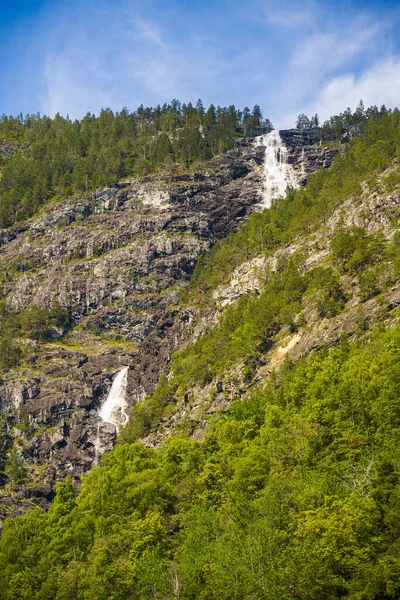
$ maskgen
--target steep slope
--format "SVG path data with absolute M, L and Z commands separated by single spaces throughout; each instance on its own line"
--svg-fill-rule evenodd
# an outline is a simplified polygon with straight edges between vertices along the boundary
M 160 318 L 154 331 L 163 329 L 170 351 L 152 366 L 147 392 L 164 371 L 153 393 L 136 402 L 115 446 L 85 478 L 76 497 L 71 478 L 57 485 L 57 496 L 47 512 L 38 508 L 6 523 L 0 543 L 0 588 L 5 590 L 5 599 L 66 600 L 169 598 L 194 599 L 308 599 L 395 600 L 399 595 L 399 538 L 400 460 L 399 363 L 400 237 L 398 228 L 400 195 L 400 113 L 369 121 L 361 138 L 342 156 L 336 156 L 332 168 L 309 177 L 306 186 L 273 203 L 270 210 L 253 213 L 200 257 L 191 278 L 176 296 L 170 327 Z M 10 370 L 6 377 L 18 378 L 29 360 L 43 385 L 45 368 L 64 368 L 54 381 L 85 384 L 89 375 L 99 388 L 110 389 L 110 375 L 130 365 L 127 399 L 135 400 L 138 390 L 134 364 L 141 359 L 144 374 L 150 338 L 113 341 L 89 332 L 91 315 L 105 308 L 83 304 L 74 328 L 65 339 L 37 347 L 35 359 L 28 351 L 19 370 Z M 71 422 L 85 430 L 82 457 L 95 456 L 99 419 L 96 413 L 76 411 L 71 403 Z M 61 472 L 79 472 L 72 457 L 68 466 L 62 452 L 76 442 L 70 433 L 59 432 L 60 455 L 53 446 L 51 459 Z M 9 421 L 20 427 L 18 445 L 29 444 L 23 423 L 10 408 Z M 51 431 L 40 431 L 40 417 L 36 429 L 37 439 L 47 439 Z M 19 473 L 16 453 L 7 473 Z M 262 191 L 259 180 L 252 206 L 258 205 Z M 13 278 L 7 291 L 15 300 Z M 36 466 L 46 469 L 43 458 L 39 456 Z M 108 448 L 113 444 L 113 431 L 109 429 Z M 48 330 L 56 335 L 62 321 Z M 86 262 L 105 260 L 107 253 Z M 106 299 L 105 306 L 109 311 L 113 302 Z
M 264 185 L 264 146 L 256 141 L 241 142 L 237 149 L 205 165 L 205 170 L 178 176 L 159 176 L 123 181 L 116 187 L 48 206 L 38 216 L 0 232 L 0 271 L 2 275 L 2 292 L 7 310 L 27 315 L 26 320 L 33 320 L 32 306 L 50 311 L 57 306 L 67 313 L 69 325 L 50 327 L 47 344 L 40 340 L 23 344 L 24 358 L 19 367 L 4 374 L 0 391 L 1 407 L 9 423 L 6 446 L 14 442 L 15 481 L 3 499 L 7 506 L 15 503 L 15 494 L 43 504 L 51 497 L 55 481 L 69 474 L 76 476 L 85 472 L 92 466 L 98 447 L 101 453 L 110 448 L 115 437 L 115 429 L 109 428 L 98 438 L 98 409 L 110 388 L 113 376 L 124 366 L 129 366 L 127 400 L 130 407 L 152 391 L 174 352 L 179 348 L 191 326 L 192 314 L 181 301 L 182 291 L 187 285 L 198 258 L 217 242 L 236 230 L 259 205 Z M 337 149 L 309 145 L 308 135 L 297 135 L 288 157 L 299 181 L 322 165 L 329 166 Z M 8 468 L 8 480 L 13 480 Z
M 296 360 L 318 348 L 337 343 L 345 336 L 354 339 L 361 333 L 382 323 L 388 326 L 397 322 L 400 303 L 400 277 L 398 221 L 400 213 L 400 191 L 386 195 L 366 192 L 355 207 L 351 200 L 343 203 L 320 230 L 303 237 L 267 256 L 259 256 L 235 269 L 227 285 L 217 287 L 208 302 L 199 308 L 192 304 L 193 326 L 189 346 L 174 356 L 169 377 L 169 398 L 166 402 L 165 415 L 159 411 L 160 399 L 157 394 L 154 410 L 151 401 L 135 407 L 130 426 L 131 433 L 126 432 L 126 440 L 132 440 L 154 430 L 145 442 L 150 445 L 157 445 L 177 431 L 186 431 L 199 440 L 211 415 L 218 411 L 227 411 L 234 399 L 247 396 L 257 382 L 263 381 L 288 358 Z M 174 404 L 171 416 L 171 398 Z
M 305 190 L 293 192 L 266 212 L 252 216 L 239 232 L 217 244 L 195 271 L 187 300 L 193 317 L 191 333 L 186 348 L 173 357 L 167 384 L 163 381 L 154 395 L 135 407 L 124 440 L 145 439 L 147 444 L 156 445 L 175 432 L 182 431 L 200 438 L 212 413 L 227 409 L 236 396 L 244 397 L 257 381 L 262 380 L 287 357 L 298 358 L 321 346 L 338 342 L 343 335 L 355 336 L 359 331 L 383 322 L 387 324 L 396 322 L 399 302 L 399 251 L 398 224 L 399 212 L 398 129 L 397 114 L 378 128 L 373 122 L 364 137 L 342 158 L 337 158 L 331 171 L 311 177 Z

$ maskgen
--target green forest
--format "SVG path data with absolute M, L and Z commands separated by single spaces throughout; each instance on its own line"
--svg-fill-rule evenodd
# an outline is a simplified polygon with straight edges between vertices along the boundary
M 127 600 L 151 598 L 214 599 L 254 598 L 263 599 L 397 599 L 400 594 L 400 481 L 400 410 L 398 401 L 400 389 L 400 327 L 370 333 L 363 340 L 351 345 L 344 338 L 339 346 L 317 352 L 294 365 L 288 360 L 281 371 L 271 378 L 266 388 L 233 403 L 228 414 L 217 414 L 212 420 L 201 443 L 178 435 L 156 450 L 121 441 L 85 479 L 76 500 L 69 480 L 58 485 L 57 496 L 49 511 L 34 510 L 5 524 L 0 544 L 0 587 L 4 600 Z
M 73 121 L 58 114 L 53 118 L 37 115 L 4 116 L 0 117 L 0 140 L 14 142 L 16 151 L 12 158 L 0 158 L 0 227 L 6 227 L 34 215 L 43 204 L 51 200 L 59 200 L 75 193 L 85 193 L 106 186 L 114 186 L 120 179 L 132 176 L 142 176 L 161 171 L 175 172 L 202 165 L 214 156 L 234 147 L 238 139 L 272 131 L 270 119 L 263 117 L 260 107 L 237 109 L 234 105 L 222 107 L 211 105 L 206 109 L 200 99 L 195 105 L 174 100 L 169 104 L 154 108 L 141 106 L 131 113 L 126 107 L 118 113 L 106 108 L 97 116 L 89 113 L 82 119 Z M 316 128 L 323 140 L 346 140 L 358 134 L 371 117 L 384 116 L 390 112 L 384 106 L 365 109 L 362 101 L 354 113 L 349 109 L 318 126 L 320 121 L 300 115 L 297 125 L 299 129 Z
M 162 170 L 174 171 L 191 167 L 233 147 L 237 138 L 271 130 L 272 126 L 268 119 L 264 120 L 260 108 L 238 110 L 233 105 L 227 108 L 211 106 L 206 110 L 200 99 L 195 106 L 174 100 L 170 104 L 153 108 L 141 106 L 132 113 L 127 108 L 115 113 L 109 109 L 102 110 L 98 117 L 89 113 L 81 120 L 73 121 L 58 114 L 53 118 L 37 115 L 20 116 L 16 118 L 3 116 L 0 121 L 0 139 L 17 142 L 17 151 L 11 159 L 4 157 L 2 176 L 0 180 L 0 226 L 8 226 L 35 214 L 41 205 L 51 199 L 65 197 L 75 193 L 83 193 L 106 186 L 113 186 L 124 177 L 145 175 Z

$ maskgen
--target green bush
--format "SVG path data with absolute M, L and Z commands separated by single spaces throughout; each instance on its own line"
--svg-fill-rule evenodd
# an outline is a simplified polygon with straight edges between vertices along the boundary
M 51 339 L 53 327 L 58 327 L 65 331 L 69 327 L 70 321 L 68 313 L 62 310 L 60 305 L 56 305 L 50 310 L 43 309 L 36 306 L 32 306 L 19 313 L 18 318 L 22 334 L 31 339 L 38 340 L 46 340 Z
M 0 368 L 5 369 L 9 369 L 18 366 L 23 356 L 22 348 L 17 344 L 17 339 L 21 337 L 26 337 L 30 339 L 44 341 L 52 339 L 55 327 L 59 328 L 64 334 L 71 325 L 70 317 L 67 311 L 63 310 L 60 304 L 56 303 L 50 310 L 42 309 L 36 306 L 32 306 L 18 313 L 8 308 L 4 301 L 0 303 Z
M 350 228 L 340 228 L 332 240 L 331 247 L 331 256 L 333 261 L 341 265 L 343 271 L 355 275 L 367 266 L 377 262 L 382 259 L 385 241 L 383 236 L 380 234 L 367 235 L 364 229 L 354 226 Z
M 307 276 L 308 282 L 308 289 L 312 294 L 316 301 L 318 313 L 319 317 L 326 317 L 330 318 L 339 314 L 344 307 L 346 300 L 345 294 L 339 278 L 332 269 L 320 267 L 309 272 Z
M 18 366 L 22 356 L 22 350 L 11 338 L 7 337 L 0 338 L 0 369 L 6 370 Z

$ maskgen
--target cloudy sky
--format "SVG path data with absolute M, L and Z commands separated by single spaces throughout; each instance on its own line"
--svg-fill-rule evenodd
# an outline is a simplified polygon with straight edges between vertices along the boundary
M 79 118 L 89 111 L 98 113 L 102 107 L 135 109 L 139 104 L 154 105 L 178 98 L 184 102 L 202 100 L 206 104 L 248 106 L 259 104 L 276 127 L 292 126 L 299 112 L 316 113 L 325 118 L 350 106 L 354 109 L 362 97 L 366 104 L 400 106 L 400 0 L 375 1 L 371 0 L 246 0 L 0 0 L 0 114 L 39 113 L 53 115 L 57 112 Z

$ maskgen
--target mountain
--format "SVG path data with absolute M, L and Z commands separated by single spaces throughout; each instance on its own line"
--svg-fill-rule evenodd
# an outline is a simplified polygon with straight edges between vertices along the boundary
M 7 600 L 13 598 L 396 598 L 398 594 L 399 483 L 398 418 L 398 309 L 400 301 L 399 170 L 400 114 L 369 115 L 358 138 L 326 141 L 318 129 L 273 131 L 252 139 L 238 137 L 231 149 L 184 171 L 125 178 L 106 188 L 48 202 L 0 231 L 0 271 L 2 275 L 2 377 L 0 386 L 3 458 L 2 511 L 17 518 L 6 520 L 0 544 L 0 581 Z M 14 139 L 0 145 L 4 162 L 26 154 L 25 140 Z M 107 397 L 119 405 L 112 419 L 99 410 Z
M 130 407 L 152 391 L 168 364 L 172 353 L 179 348 L 191 327 L 192 311 L 180 301 L 198 259 L 218 241 L 232 233 L 259 205 L 263 188 L 264 145 L 242 141 L 236 149 L 204 165 L 204 170 L 175 176 L 165 175 L 120 182 L 117 187 L 104 189 L 90 195 L 48 205 L 34 218 L 3 230 L 0 251 L 0 269 L 3 274 L 2 290 L 7 312 L 25 315 L 30 327 L 38 319 L 38 331 L 28 331 L 28 336 L 39 338 L 26 346 L 24 360 L 15 368 L 5 373 L 0 390 L 3 410 L 17 431 L 10 436 L 19 439 L 19 451 L 23 459 L 24 478 L 30 482 L 28 491 L 22 484 L 22 495 L 34 500 L 38 497 L 42 507 L 52 497 L 54 483 L 68 475 L 78 476 L 89 470 L 94 461 L 99 418 L 97 410 L 107 394 L 113 377 L 121 367 L 128 366 L 128 402 Z M 308 144 L 308 136 L 292 132 L 291 160 L 298 179 L 324 165 L 329 166 L 336 150 Z M 52 323 L 44 336 L 40 311 L 51 311 L 56 305 L 67 324 Z M 101 450 L 110 449 L 115 437 L 115 428 L 102 428 Z M 3 501 L 9 506 L 10 496 L 6 494 Z

